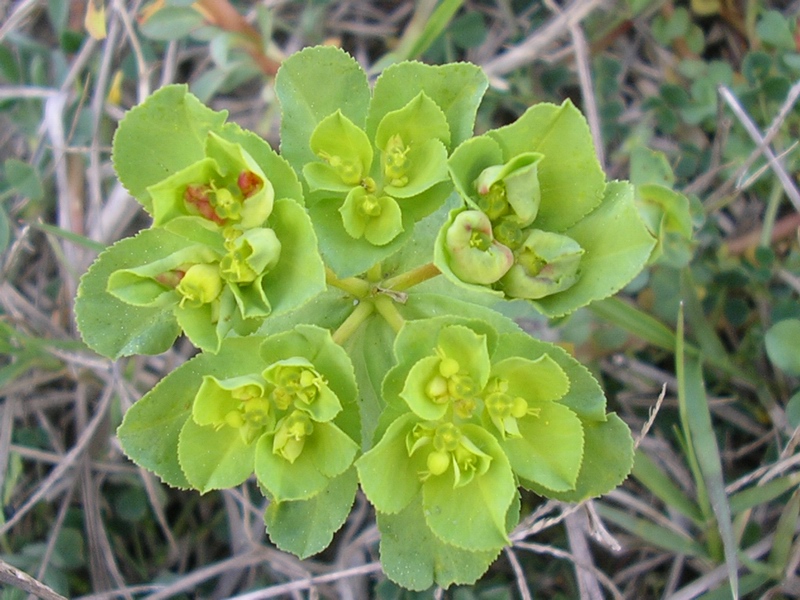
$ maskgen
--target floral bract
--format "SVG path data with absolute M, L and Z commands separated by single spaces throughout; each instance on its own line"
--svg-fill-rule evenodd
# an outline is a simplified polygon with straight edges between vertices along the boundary
M 167 351 L 181 331 L 201 352 L 166 376 L 127 412 L 118 433 L 126 454 L 170 485 L 207 492 L 252 481 L 270 501 L 264 519 L 274 544 L 303 558 L 324 549 L 347 517 L 359 484 L 376 509 L 383 567 L 390 578 L 411 589 L 476 581 L 498 555 L 520 518 L 520 487 L 551 498 L 577 502 L 610 491 L 624 479 L 632 465 L 633 445 L 627 425 L 606 409 L 604 393 L 591 373 L 560 347 L 532 338 L 498 312 L 459 298 L 465 288 L 497 300 L 522 298 L 547 316 L 563 315 L 617 291 L 659 255 L 676 261 L 686 228 L 684 203 L 664 188 L 640 186 L 637 201 L 647 217 L 645 226 L 628 182 L 605 182 L 585 121 L 573 104 L 533 106 L 512 124 L 472 138 L 475 115 L 488 81 L 478 66 L 462 63 L 435 67 L 406 61 L 387 68 L 370 88 L 364 70 L 341 49 L 308 48 L 285 60 L 274 83 L 282 114 L 280 155 L 258 136 L 226 121 L 227 115 L 207 109 L 182 86 L 166 86 L 126 115 L 115 134 L 113 157 L 120 180 L 154 220 L 151 227 L 104 250 L 80 282 L 76 307 L 77 323 L 87 345 L 110 358 Z M 423 292 L 414 286 L 441 273 L 440 285 Z

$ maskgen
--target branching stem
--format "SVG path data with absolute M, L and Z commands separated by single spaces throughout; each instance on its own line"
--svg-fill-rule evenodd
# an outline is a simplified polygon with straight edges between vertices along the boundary
M 364 298 L 369 292 L 371 287 L 370 284 L 363 280 L 355 277 L 351 277 L 339 279 L 331 268 L 326 267 L 326 282 L 327 284 L 342 290 L 357 298 Z
M 374 301 L 376 310 L 388 323 L 397 334 L 405 322 L 405 320 L 399 312 L 393 300 L 388 296 L 383 294 L 376 297 Z
M 332 335 L 332 340 L 341 346 L 375 310 L 375 304 L 371 301 L 361 301 L 353 311 L 337 329 Z
M 383 287 L 397 291 L 404 290 L 437 276 L 441 273 L 437 267 L 431 262 L 421 266 L 400 274 L 385 281 Z

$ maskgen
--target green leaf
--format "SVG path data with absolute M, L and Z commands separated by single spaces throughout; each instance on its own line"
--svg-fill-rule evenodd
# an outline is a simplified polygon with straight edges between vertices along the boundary
M 149 229 L 141 232 L 135 237 L 122 240 L 101 254 L 82 278 L 78 290 L 75 309 L 79 331 L 87 345 L 101 354 L 113 358 L 135 354 L 157 354 L 168 349 L 179 333 L 179 327 L 171 307 L 146 307 L 129 305 L 107 291 L 109 278 L 113 272 L 149 263 L 187 247 L 188 240 L 162 229 Z
M 590 307 L 593 312 L 602 318 L 632 333 L 641 339 L 662 349 L 673 350 L 675 346 L 675 334 L 671 329 L 644 311 L 618 298 L 607 298 L 594 302 Z
M 761 40 L 774 47 L 780 49 L 792 51 L 796 50 L 796 43 L 790 27 L 790 20 L 784 16 L 777 10 L 767 10 L 756 25 L 756 32 Z
M 398 514 L 377 513 L 378 526 L 381 533 L 380 552 L 381 563 L 385 573 L 393 581 L 410 590 L 426 590 L 434 584 L 447 588 L 452 584 L 471 584 L 481 577 L 499 554 L 501 547 L 479 552 L 462 549 L 444 542 L 435 535 L 426 524 L 422 505 L 419 496 Z
M 605 422 L 583 420 L 584 442 L 583 459 L 574 490 L 563 492 L 556 492 L 524 479 L 520 482 L 522 486 L 546 497 L 568 502 L 578 502 L 607 493 L 622 483 L 629 473 L 633 464 L 633 441 L 628 427 L 615 413 L 609 413 Z
M 786 319 L 776 323 L 768 329 L 765 335 L 765 343 L 768 357 L 775 366 L 787 374 L 796 376 L 800 375 L 800 351 L 798 351 L 798 339 L 800 339 L 800 319 Z
M 357 476 L 354 468 L 350 468 L 340 475 L 329 480 L 321 491 L 308 500 L 282 501 L 271 501 L 265 513 L 265 522 L 271 541 L 282 550 L 293 553 L 300 558 L 304 559 L 325 549 L 330 543 L 335 532 L 342 526 L 350 512 L 357 488 Z
M 468 63 L 458 63 L 439 66 L 431 66 L 416 62 L 403 62 L 387 68 L 376 81 L 367 119 L 367 134 L 373 140 L 379 124 L 388 113 L 402 108 L 423 91 L 446 115 L 450 135 L 449 148 L 453 148 L 472 135 L 476 111 L 488 84 L 487 78 L 480 68 Z
M 202 493 L 217 489 L 224 489 L 241 485 L 254 471 L 255 443 L 248 444 L 243 440 L 238 428 L 228 427 L 217 428 L 209 425 L 199 425 L 191 418 L 185 421 L 180 433 L 178 443 L 178 457 L 180 465 L 189 483 Z
M 255 457 L 255 472 L 259 481 L 276 501 L 297 500 L 306 500 L 320 493 L 327 486 L 329 479 L 344 472 L 352 463 L 358 448 L 353 440 L 332 423 L 324 423 L 314 422 L 311 434 L 306 436 L 304 445 L 299 455 L 291 462 L 273 451 L 274 434 L 264 434 L 257 443 Z
M 422 91 L 402 108 L 386 113 L 378 125 L 375 135 L 375 144 L 378 149 L 385 152 L 392 137 L 398 135 L 405 146 L 410 146 L 420 145 L 432 139 L 437 139 L 448 147 L 450 142 L 450 133 L 446 117 L 442 109 Z
M 426 521 L 437 536 L 446 543 L 465 549 L 487 551 L 507 545 L 506 515 L 517 492 L 515 479 L 505 454 L 494 437 L 481 427 L 473 425 L 462 425 L 463 435 L 491 458 L 488 469 L 485 473 L 475 475 L 469 483 L 455 488 L 453 478 L 448 474 L 429 477 L 422 485 L 423 504 Z
M 193 402 L 205 375 L 222 379 L 259 373 L 265 366 L 257 350 L 264 338 L 258 337 L 228 339 L 222 345 L 218 354 L 201 354 L 182 365 L 168 375 L 128 410 L 117 433 L 124 451 L 136 464 L 155 473 L 169 485 L 184 488 L 191 486 L 178 463 L 178 436 L 185 422 L 190 418 Z
M 10 240 L 10 225 L 8 216 L 4 207 L 0 204 L 0 254 L 4 253 L 8 247 Z
M 539 311 L 550 317 L 564 315 L 593 301 L 603 299 L 617 292 L 634 278 L 643 268 L 655 243 L 641 219 L 633 201 L 633 188 L 629 183 L 613 182 L 608 185 L 603 203 L 587 217 L 563 233 L 575 240 L 585 251 L 580 264 L 580 274 L 576 283 L 564 291 L 531 302 Z M 542 212 L 535 222 L 538 228 Z M 543 188 L 543 204 L 545 195 Z
M 418 495 L 422 487 L 418 473 L 425 469 L 425 462 L 419 454 L 409 457 L 406 441 L 407 436 L 419 422 L 419 418 L 411 412 L 397 419 L 389 426 L 382 438 L 371 450 L 360 457 L 356 462 L 362 489 L 370 501 L 379 512 L 390 514 L 400 512 Z
M 373 150 L 370 142 L 363 130 L 342 114 L 341 109 L 321 120 L 312 133 L 309 142 L 309 146 L 315 155 L 326 162 L 330 168 L 338 175 L 340 182 L 348 186 L 359 186 L 364 179 L 369 175 L 373 158 Z M 319 189 L 311 179 L 309 183 L 312 191 Z
M 206 137 L 209 131 L 219 131 L 227 116 L 227 112 L 216 112 L 206 107 L 195 97 L 189 93 L 186 85 L 170 85 L 159 89 L 140 105 L 130 110 L 120 123 L 113 140 L 112 158 L 118 177 L 127 190 L 152 213 L 152 207 L 147 188 L 159 182 L 204 158 Z
M 663 152 L 658 151 L 642 146 L 636 146 L 631 150 L 630 157 L 630 180 L 634 185 L 639 186 L 646 184 L 654 184 L 671 188 L 675 182 L 675 177 L 671 166 L 666 156 Z
M 800 473 L 794 473 L 794 474 L 774 479 L 762 485 L 757 485 L 735 493 L 729 497 L 729 506 L 733 514 L 738 514 L 762 504 L 767 504 L 800 484 Z
M 281 105 L 282 116 L 281 125 L 281 154 L 299 172 L 306 163 L 315 162 L 316 158 L 309 145 L 312 133 L 321 121 L 338 110 L 359 127 L 364 125 L 370 98 L 370 92 L 365 73 L 354 59 L 341 50 L 328 46 L 303 49 L 285 60 L 278 72 L 275 83 L 275 90 Z
M 640 450 L 635 453 L 634 465 L 631 474 L 670 508 L 679 512 L 690 519 L 696 524 L 701 526 L 704 520 L 703 516 L 696 503 L 689 498 L 681 489 L 676 486 L 672 479 L 659 468 L 646 454 Z
M 535 222 L 537 228 L 570 235 L 565 231 L 594 209 L 602 202 L 605 185 L 605 176 L 597 160 L 590 131 L 583 115 L 569 100 L 558 106 L 545 103 L 537 104 L 530 108 L 512 124 L 489 132 L 487 134 L 500 144 L 505 162 L 520 154 L 527 152 L 538 152 L 544 156 L 538 164 L 538 176 L 541 192 L 541 205 Z
M 317 239 L 307 213 L 296 201 L 286 198 L 276 201 L 271 215 L 268 220 L 268 224 L 274 231 L 281 244 L 280 258 L 274 268 L 262 278 L 262 287 L 274 314 L 278 314 L 298 308 L 325 289 L 325 268 L 317 249 Z
M 564 371 L 569 381 L 569 389 L 566 394 L 560 397 L 559 403 L 567 407 L 585 421 L 606 421 L 605 409 L 606 405 L 605 395 L 596 379 L 584 366 L 562 348 L 553 344 L 535 339 L 525 333 L 508 333 L 501 335 L 495 352 L 491 358 L 496 363 L 513 356 L 522 356 L 530 360 L 535 360 L 542 356 L 548 356 Z
M 583 428 L 580 419 L 568 408 L 557 403 L 529 403 L 530 408 L 537 411 L 535 415 L 529 415 L 517 420 L 521 437 L 508 436 L 499 441 L 509 459 L 512 468 L 518 476 L 554 491 L 568 491 L 574 489 L 579 473 L 583 456 Z
M 41 200 L 44 195 L 44 189 L 40 178 L 35 168 L 27 163 L 14 158 L 9 158 L 3 163 L 5 176 L 8 182 L 15 191 L 22 196 L 35 202 Z
M 373 265 L 392 255 L 411 239 L 414 227 L 410 215 L 402 214 L 402 231 L 387 244 L 379 246 L 374 245 L 365 238 L 354 239 L 344 228 L 339 210 L 343 202 L 332 198 L 319 201 L 308 208 L 316 232 L 319 237 L 319 248 L 325 263 L 340 277 L 347 277 L 363 273 Z
M 676 347 L 676 372 L 678 379 L 678 390 L 679 410 L 684 433 L 693 449 L 693 454 L 700 471 L 694 476 L 701 479 L 707 492 L 708 499 L 716 519 L 723 546 L 730 587 L 734 598 L 738 597 L 737 547 L 724 480 L 721 460 L 707 400 L 702 371 L 702 358 L 687 358 L 685 354 L 683 330 L 683 312 L 681 307 L 678 325 L 678 333 Z

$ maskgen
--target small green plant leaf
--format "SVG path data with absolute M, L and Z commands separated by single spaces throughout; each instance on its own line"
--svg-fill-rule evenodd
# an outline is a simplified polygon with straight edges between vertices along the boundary
M 143 231 L 135 237 L 120 241 L 102 253 L 81 280 L 78 290 L 75 310 L 78 327 L 84 340 L 88 346 L 103 355 L 114 358 L 135 354 L 156 354 L 168 350 L 179 333 L 179 327 L 171 308 L 162 306 L 133 306 L 108 292 L 109 276 L 118 271 L 155 261 L 167 255 L 184 250 L 189 243 L 187 239 L 160 229 Z
M 152 207 L 147 188 L 159 182 L 204 158 L 205 140 L 209 131 L 219 131 L 227 116 L 225 112 L 216 112 L 206 107 L 190 94 L 186 85 L 169 85 L 155 92 L 146 101 L 130 110 L 121 122 L 114 136 L 112 159 L 119 178 L 128 191 L 151 212 Z
M 600 496 L 612 490 L 625 480 L 633 466 L 633 441 L 628 427 L 615 413 L 609 413 L 606 420 L 601 422 L 583 420 L 584 444 L 583 458 L 574 489 L 563 492 L 552 491 L 531 481 L 521 480 L 522 486 L 545 496 L 567 502 L 579 502 L 589 498 Z
M 439 107 L 446 117 L 450 136 L 448 148 L 454 147 L 472 135 L 477 108 L 488 85 L 487 78 L 481 69 L 469 63 L 461 63 L 437 66 L 431 66 L 416 62 L 403 62 L 385 69 L 376 82 L 367 120 L 367 133 L 373 138 L 383 118 L 389 113 L 401 109 L 422 92 Z
M 590 132 L 584 117 L 571 102 L 566 101 L 560 106 L 543 103 L 530 108 L 512 124 L 487 133 L 502 147 L 504 162 L 526 152 L 535 152 L 544 155 L 538 165 L 538 176 L 541 192 L 541 204 L 535 221 L 537 228 L 561 233 L 575 224 L 601 203 L 605 184 L 605 177 L 596 157 Z
M 427 523 L 433 532 L 446 543 L 465 549 L 487 551 L 507 544 L 506 515 L 517 492 L 515 480 L 508 459 L 495 438 L 480 426 L 465 425 L 461 427 L 463 437 L 488 456 L 488 468 L 482 473 L 478 470 L 469 482 L 463 485 L 452 477 L 449 470 L 445 474 L 429 477 L 422 485 L 423 506 Z
M 309 144 L 313 132 L 322 120 L 338 111 L 345 117 L 360 127 L 364 125 L 370 98 L 370 92 L 365 73 L 354 59 L 344 52 L 332 46 L 305 48 L 284 61 L 276 78 L 275 87 L 282 111 L 281 130 L 281 154 L 299 173 L 305 164 L 315 162 L 316 158 Z
M 628 283 L 639 273 L 650 255 L 655 242 L 643 223 L 633 202 L 633 188 L 629 183 L 609 182 L 602 204 L 582 221 L 566 230 L 564 234 L 576 241 L 585 252 L 580 263 L 580 274 L 575 284 L 566 290 L 538 300 L 532 300 L 533 305 L 544 314 L 551 317 L 566 314 L 593 301 L 611 296 Z
M 765 335 L 765 341 L 767 354 L 771 362 L 782 371 L 789 375 L 800 376 L 800 353 L 798 349 L 798 339 L 800 339 L 800 319 L 786 319 L 776 323 L 768 329 Z
M 255 472 L 259 481 L 276 501 L 306 500 L 320 493 L 327 486 L 330 479 L 344 472 L 352 463 L 358 448 L 353 440 L 332 423 L 311 422 L 310 431 L 306 430 L 302 450 L 294 459 L 290 460 L 285 453 L 279 453 L 283 427 L 290 428 L 289 420 L 297 413 L 291 413 L 283 425 L 279 421 L 275 433 L 262 436 L 257 443 L 255 455 Z M 295 435 L 292 430 L 288 435 Z
M 356 462 L 362 489 L 379 512 L 389 514 L 400 512 L 418 495 L 421 489 L 421 484 L 418 473 L 425 469 L 425 459 L 419 454 L 409 457 L 406 440 L 420 420 L 416 415 L 409 413 L 397 419 L 388 428 L 382 438 L 371 450 L 360 457 Z M 392 465 L 392 469 L 387 469 L 386 465 Z
M 44 195 L 44 189 L 40 178 L 35 168 L 27 163 L 14 158 L 10 158 L 5 161 L 3 165 L 4 174 L 8 182 L 16 192 L 22 196 L 35 202 L 41 200 Z
M 206 425 L 199 425 L 190 418 L 185 421 L 180 433 L 178 444 L 178 460 L 187 480 L 193 487 L 203 493 L 216 489 L 224 489 L 240 485 L 253 473 L 255 452 L 255 446 L 252 442 L 248 444 L 241 436 L 239 430 L 232 427 L 217 427 Z
M 357 475 L 354 468 L 350 468 L 340 475 L 330 479 L 322 490 L 311 498 L 306 500 L 280 501 L 272 500 L 265 513 L 265 521 L 270 540 L 282 550 L 292 553 L 304 559 L 325 549 L 330 543 L 336 530 L 341 527 L 350 512 L 357 488 Z
M 501 548 L 475 552 L 448 544 L 437 537 L 426 524 L 421 500 L 419 496 L 398 514 L 377 513 L 378 526 L 381 532 L 380 555 L 383 568 L 389 578 L 404 587 L 413 590 L 426 590 L 435 583 L 443 587 L 453 584 L 473 584 L 497 557 Z

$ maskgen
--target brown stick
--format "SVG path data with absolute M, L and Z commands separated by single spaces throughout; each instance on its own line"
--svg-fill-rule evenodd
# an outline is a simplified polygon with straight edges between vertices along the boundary
M 771 234 L 771 242 L 774 243 L 790 236 L 795 233 L 800 226 L 800 213 L 792 213 L 776 221 Z M 761 237 L 761 228 L 733 239 L 727 243 L 727 250 L 729 254 L 737 256 L 758 245 Z

